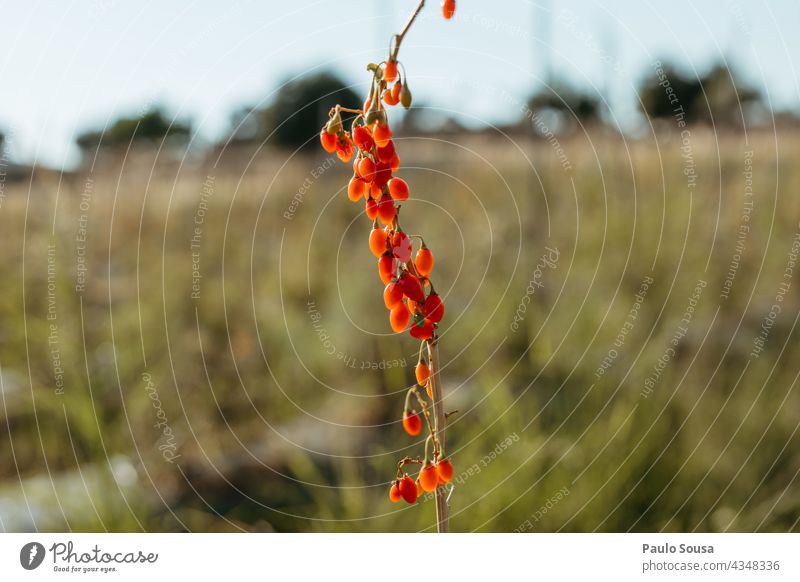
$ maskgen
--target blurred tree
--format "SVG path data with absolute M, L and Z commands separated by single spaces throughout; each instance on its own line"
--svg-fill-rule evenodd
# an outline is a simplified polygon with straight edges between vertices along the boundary
M 598 98 L 587 93 L 580 92 L 561 82 L 557 82 L 552 85 L 543 89 L 529 98 L 526 105 L 525 117 L 526 123 L 532 123 L 534 129 L 540 133 L 545 132 L 561 133 L 571 131 L 579 124 L 588 125 L 600 122 L 601 118 L 601 104 Z
M 640 108 L 649 118 L 671 118 L 676 114 L 675 109 L 682 105 L 688 123 L 705 122 L 713 122 L 718 125 L 740 126 L 758 113 L 759 109 L 763 107 L 760 94 L 737 78 L 732 70 L 723 64 L 717 64 L 704 75 L 697 77 L 683 76 L 674 64 L 665 64 L 663 68 L 664 78 L 650 74 L 640 85 L 639 90 L 641 101 Z M 670 95 L 667 90 L 668 85 L 674 92 L 674 96 Z
M 132 141 L 145 141 L 156 142 L 167 137 L 174 143 L 186 143 L 191 133 L 191 123 L 169 118 L 161 109 L 156 109 L 141 116 L 120 118 L 104 131 L 88 131 L 78 136 L 76 142 L 80 148 L 84 150 L 100 146 L 112 148 L 126 145 Z
M 289 148 L 316 147 L 318 143 L 313 139 L 327 120 L 329 110 L 337 104 L 351 108 L 361 108 L 360 97 L 342 81 L 331 73 L 324 72 L 306 76 L 286 83 L 279 89 L 272 102 L 265 108 L 244 107 L 236 111 L 232 117 L 232 140 L 237 141 L 256 141 L 265 140 L 269 135 L 269 143 Z

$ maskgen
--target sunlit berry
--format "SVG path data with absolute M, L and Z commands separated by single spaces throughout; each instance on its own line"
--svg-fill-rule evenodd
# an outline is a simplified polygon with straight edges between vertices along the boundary
M 364 157 L 359 161 L 358 166 L 358 174 L 364 181 L 368 182 L 372 182 L 375 176 L 375 165 L 373 161 L 368 157 Z
M 388 234 L 382 229 L 376 225 L 375 225 L 369 236 L 369 246 L 372 253 L 379 258 L 387 251 Z
M 390 326 L 395 333 L 402 333 L 408 326 L 411 316 L 405 304 L 401 302 L 390 310 Z
M 373 138 L 378 147 L 384 147 L 391 139 L 392 133 L 388 125 L 381 125 L 379 122 L 375 127 L 373 131 Z
M 424 386 L 428 381 L 430 374 L 430 370 L 427 364 L 424 360 L 420 360 L 417 365 L 415 369 L 415 373 L 416 379 L 418 384 Z
M 402 498 L 399 486 L 400 480 L 393 482 L 390 488 L 389 495 L 390 500 L 394 503 L 399 502 Z
M 390 164 L 382 162 L 378 162 L 376 165 L 374 178 L 373 179 L 375 184 L 382 188 L 385 185 L 391 180 L 392 176 L 392 172 Z
M 449 460 L 444 459 L 439 461 L 436 465 L 438 475 L 443 482 L 446 483 L 452 479 L 453 475 L 453 468 Z
M 438 471 L 436 466 L 426 462 L 422 467 L 419 473 L 418 480 L 424 491 L 431 492 L 435 490 L 438 485 Z
M 324 150 L 329 153 L 334 153 L 337 148 L 337 138 L 335 134 L 328 132 L 324 127 L 320 133 L 320 138 L 321 144 Z
M 395 177 L 388 181 L 388 186 L 390 194 L 396 201 L 404 201 L 408 199 L 409 195 L 409 188 L 407 183 L 403 179 Z
M 386 62 L 383 73 L 383 78 L 387 83 L 392 83 L 396 80 L 398 75 L 398 71 L 397 62 L 391 59 Z
M 378 218 L 384 225 L 390 224 L 394 219 L 396 215 L 396 208 L 393 199 L 387 195 L 382 195 L 378 201 Z
M 427 395 L 430 400 L 433 400 L 432 390 L 430 381 L 428 381 L 428 382 L 425 386 Z
M 348 197 L 353 203 L 359 200 L 367 193 L 367 183 L 360 178 L 355 176 L 351 178 L 351 179 L 348 185 Z
M 386 286 L 383 294 L 385 306 L 390 310 L 394 308 L 399 304 L 402 304 L 403 294 L 399 286 L 391 280 Z
M 399 95 L 396 99 L 390 89 L 385 89 L 382 94 L 382 99 L 386 105 L 393 106 L 399 104 Z
M 422 429 L 422 419 L 420 414 L 407 410 L 404 411 L 402 423 L 404 428 L 408 435 L 413 436 L 418 436 Z
M 399 155 L 396 152 L 390 163 L 391 170 L 394 172 L 398 170 L 400 167 L 401 163 Z
M 432 271 L 434 264 L 434 258 L 432 253 L 424 244 L 418 251 L 415 258 L 415 267 L 418 273 L 423 276 L 428 277 Z

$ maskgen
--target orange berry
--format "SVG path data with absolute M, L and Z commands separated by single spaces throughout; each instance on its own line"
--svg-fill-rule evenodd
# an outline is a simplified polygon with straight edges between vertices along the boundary
M 407 327 L 410 320 L 410 314 L 405 304 L 401 302 L 390 310 L 390 326 L 395 333 L 402 333 Z
M 438 472 L 436 466 L 433 465 L 426 462 L 422 467 L 419 473 L 418 481 L 424 491 L 431 492 L 435 490 L 438 485 Z
M 385 147 L 391 139 L 392 133 L 388 125 L 384 125 L 376 124 L 376 125 L 373 131 L 373 138 L 378 147 Z
M 449 20 L 453 17 L 456 9 L 456 4 L 455 0 L 443 0 L 442 5 L 443 15 L 445 19 Z
M 416 379 L 418 384 L 423 386 L 427 384 L 430 374 L 430 370 L 427 364 L 424 360 L 420 360 L 417 365 L 415 369 L 415 373 Z
M 402 89 L 402 84 L 399 80 L 397 83 L 395 83 L 391 90 L 392 97 L 395 101 L 395 103 L 399 102 L 400 97 L 400 93 Z
M 388 60 L 385 65 L 383 75 L 383 79 L 388 83 L 393 83 L 397 78 L 398 71 L 397 62 L 393 60 Z
M 396 152 L 395 154 L 390 162 L 390 166 L 392 171 L 397 171 L 400 167 L 400 159 Z
M 341 161 L 347 163 L 352 157 L 354 152 L 353 149 L 353 143 L 346 131 L 337 137 L 336 146 L 336 152 Z
M 434 264 L 434 258 L 430 250 L 426 247 L 422 246 L 417 253 L 415 259 L 415 266 L 418 273 L 424 277 L 428 277 L 432 271 Z
M 388 225 L 393 221 L 396 215 L 396 208 L 393 200 L 390 196 L 382 195 L 378 201 L 378 218 L 383 224 Z
M 367 183 L 360 178 L 353 176 L 350 181 L 348 187 L 348 198 L 353 202 L 360 200 L 365 194 L 367 190 Z
M 382 99 L 386 105 L 395 106 L 399 101 L 399 99 L 395 99 L 392 94 L 391 90 L 385 89 L 382 94 Z
M 412 315 L 416 314 L 419 309 L 418 305 L 416 302 L 409 298 L 407 301 L 408 308 L 410 312 Z
M 337 138 L 335 134 L 330 133 L 325 129 L 323 128 L 320 133 L 320 138 L 321 144 L 324 150 L 329 153 L 334 153 L 336 150 L 337 142 Z
M 393 483 L 390 488 L 389 495 L 390 500 L 394 503 L 399 502 L 402 498 L 400 491 L 399 485 L 400 481 L 398 480 Z
M 428 382 L 425 387 L 426 387 L 426 391 L 428 396 L 430 400 L 433 400 L 431 385 L 431 384 L 432 383 Z
M 402 304 L 403 294 L 398 285 L 394 282 L 390 281 L 385 287 L 383 296 L 386 307 L 390 310 L 401 304 Z
M 374 163 L 369 157 L 364 157 L 359 161 L 358 166 L 358 174 L 364 181 L 369 182 L 373 182 L 375 175 L 375 170 L 376 168 Z
M 453 475 L 453 468 L 449 460 L 445 459 L 440 461 L 436 464 L 438 475 L 443 482 L 446 483 L 452 479 Z
M 375 225 L 369 236 L 369 246 L 371 251 L 376 257 L 380 258 L 387 250 L 386 245 L 388 238 L 388 234 L 382 229 Z
M 415 502 L 417 498 L 417 490 L 415 482 L 406 474 L 400 481 L 398 488 L 402 497 L 407 503 L 411 504 Z
M 407 183 L 403 179 L 395 177 L 388 181 L 388 186 L 390 194 L 396 201 L 404 201 L 408 199 L 409 195 L 409 188 Z
M 420 482 L 419 477 L 415 482 L 417 489 L 417 496 L 418 498 L 422 496 L 425 492 Z
M 419 414 L 406 410 L 403 415 L 403 419 L 402 421 L 403 427 L 408 434 L 413 437 L 419 435 L 422 429 L 422 420 Z

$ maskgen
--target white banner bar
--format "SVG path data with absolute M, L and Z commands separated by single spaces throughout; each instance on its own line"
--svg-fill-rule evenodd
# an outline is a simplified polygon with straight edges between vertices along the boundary
M 0 580 L 101 579 L 119 581 L 166 580 L 168 576 L 200 575 L 199 580 L 289 579 L 353 582 L 381 579 L 394 580 L 403 575 L 441 580 L 498 580 L 498 575 L 524 580 L 594 580 L 781 581 L 800 581 L 800 534 L 333 534 L 0 534 Z

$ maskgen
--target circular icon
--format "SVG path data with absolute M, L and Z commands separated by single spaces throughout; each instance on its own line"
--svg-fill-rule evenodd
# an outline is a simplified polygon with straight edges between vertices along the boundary
M 23 568 L 27 570 L 32 570 L 41 565 L 45 557 L 45 549 L 43 545 L 37 542 L 29 542 L 23 546 L 20 552 L 20 562 Z

